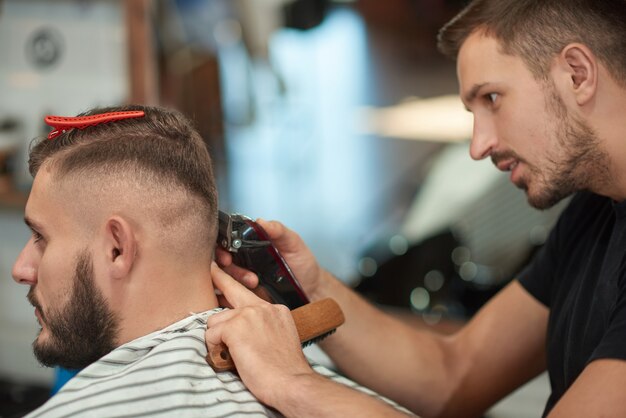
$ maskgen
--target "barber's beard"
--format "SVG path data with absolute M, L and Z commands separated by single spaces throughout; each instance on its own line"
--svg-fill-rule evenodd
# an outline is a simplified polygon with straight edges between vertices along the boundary
M 531 166 L 529 179 L 525 179 L 522 187 L 526 189 L 529 205 L 539 209 L 546 209 L 553 206 L 563 199 L 578 191 L 584 190 L 597 189 L 610 180 L 609 163 L 608 154 L 601 148 L 599 139 L 591 127 L 583 121 L 569 114 L 565 105 L 558 94 L 554 85 L 548 85 L 546 92 L 547 108 L 556 121 L 554 135 L 558 145 L 557 152 L 545 154 L 543 167 Z M 530 181 L 538 183 L 533 186 L 528 184 Z
M 114 313 L 110 310 L 104 297 L 95 284 L 92 261 L 90 256 L 85 252 L 78 256 L 73 284 L 70 297 L 66 304 L 60 308 L 52 307 L 44 313 L 36 298 L 33 286 L 27 296 L 32 305 L 38 308 L 43 322 L 47 328 L 49 336 L 46 340 L 41 341 L 39 335 L 33 344 L 34 354 L 40 363 L 49 367 L 57 365 L 71 369 L 80 369 L 89 365 L 114 349 L 118 328 L 118 321 Z

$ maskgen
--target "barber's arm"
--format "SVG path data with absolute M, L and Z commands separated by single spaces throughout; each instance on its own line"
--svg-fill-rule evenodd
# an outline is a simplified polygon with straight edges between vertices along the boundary
M 547 309 L 526 292 L 517 282 L 513 282 L 484 307 L 461 331 L 451 336 L 440 336 L 427 331 L 419 331 L 380 311 L 354 294 L 350 294 L 351 301 L 346 304 L 346 296 L 338 300 L 346 317 L 346 322 L 337 333 L 320 344 L 341 370 L 354 380 L 392 399 L 423 416 L 478 417 L 494 404 L 520 386 L 545 370 L 545 338 L 548 314 Z
M 347 320 L 334 335 L 320 342 L 322 347 L 344 373 L 354 380 L 392 399 L 419 414 L 427 416 L 479 416 L 494 403 L 545 369 L 545 335 L 547 326 L 548 310 L 531 296 L 515 281 L 498 295 L 462 330 L 454 336 L 446 337 L 415 329 L 375 308 L 327 272 L 321 269 L 298 235 L 276 222 L 259 221 L 288 263 L 312 300 L 332 297 L 339 303 Z M 256 365 L 239 364 L 234 359 L 241 373 L 249 366 L 252 372 Z M 280 391 L 267 396 L 273 397 L 287 397 L 286 393 Z M 230 270 L 235 275 L 241 277 L 241 272 Z M 248 285 L 254 284 L 254 280 L 245 279 Z
M 593 361 L 587 366 L 569 389 L 559 401 L 547 417 L 551 418 L 588 417 L 602 417 L 611 418 L 623 417 L 626 412 L 626 397 L 623 390 L 626 386 L 626 361 L 614 359 L 602 359 Z

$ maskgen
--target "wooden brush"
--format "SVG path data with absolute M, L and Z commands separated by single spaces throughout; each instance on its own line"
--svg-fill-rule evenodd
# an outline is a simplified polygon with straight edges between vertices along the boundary
M 320 340 L 333 333 L 337 327 L 344 323 L 345 319 L 342 311 L 338 304 L 331 298 L 328 298 L 309 303 L 302 306 L 291 311 L 301 343 L 303 347 Z M 206 357 L 207 362 L 211 365 L 214 370 L 219 372 L 232 370 L 236 369 L 234 363 L 229 353 L 227 346 L 222 343 L 210 348 Z

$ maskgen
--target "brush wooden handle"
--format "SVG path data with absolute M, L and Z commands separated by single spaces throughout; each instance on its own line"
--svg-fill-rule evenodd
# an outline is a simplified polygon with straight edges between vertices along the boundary
M 342 311 L 337 302 L 330 298 L 326 298 L 318 301 L 312 302 L 295 309 L 291 313 L 293 318 L 302 344 L 331 332 L 339 326 L 344 323 L 345 319 Z M 226 345 L 222 343 L 209 348 L 206 358 L 207 362 L 211 365 L 214 370 L 219 372 L 223 371 L 234 370 L 235 366 Z

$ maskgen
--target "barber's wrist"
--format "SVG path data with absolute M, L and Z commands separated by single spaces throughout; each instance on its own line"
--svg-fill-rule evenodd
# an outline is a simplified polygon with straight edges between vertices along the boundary
M 336 294 L 336 286 L 340 281 L 331 274 L 331 273 L 324 269 L 320 269 L 320 273 L 314 289 L 307 295 L 311 301 L 315 301 L 330 297 Z
M 295 417 L 302 416 L 304 411 L 310 409 L 308 405 L 316 397 L 311 395 L 317 392 L 317 389 L 322 385 L 327 384 L 326 379 L 311 369 L 311 373 L 305 373 L 293 376 L 284 382 L 282 389 L 276 390 L 276 395 L 269 403 L 269 405 L 281 412 L 286 417 Z

